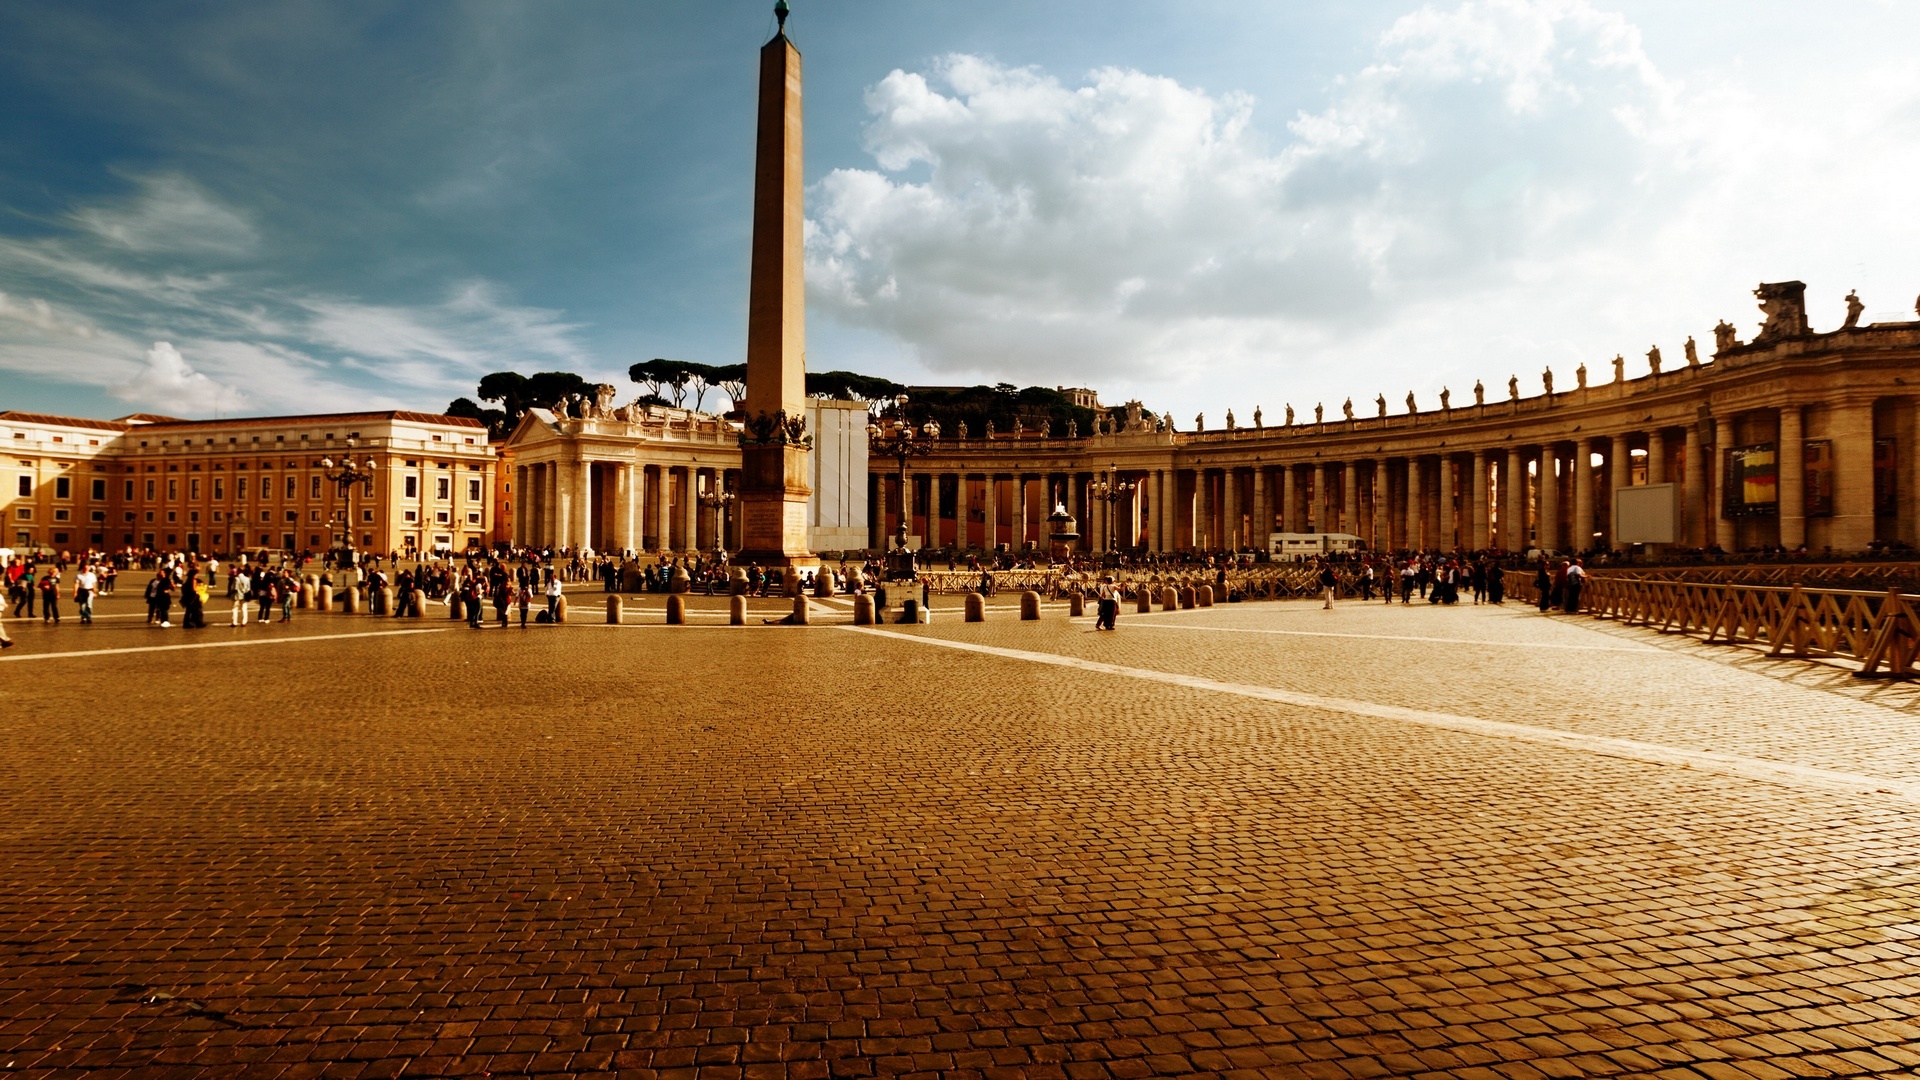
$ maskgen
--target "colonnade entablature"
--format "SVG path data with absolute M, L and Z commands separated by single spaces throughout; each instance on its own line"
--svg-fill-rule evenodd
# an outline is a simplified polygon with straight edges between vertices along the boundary
M 1621 362 L 1612 381 L 1518 396 L 1452 407 L 1269 426 L 1193 431 L 1134 424 L 1073 439 L 937 438 L 908 464 L 910 534 L 929 547 L 1043 546 L 1044 518 L 1057 500 L 1080 521 L 1083 547 L 1160 551 L 1266 548 L 1273 532 L 1349 532 L 1376 550 L 1432 549 L 1581 550 L 1626 546 L 1613 510 L 1622 488 L 1665 486 L 1659 495 L 1640 491 L 1622 505 L 1672 497 L 1671 522 L 1654 547 L 1736 550 L 1779 546 L 1850 553 L 1888 542 L 1920 545 L 1920 322 L 1848 327 L 1831 333 L 1773 334 L 1748 345 L 1725 333 L 1714 357 L 1626 378 Z M 902 505 L 896 459 L 875 457 L 869 463 L 874 547 L 897 527 Z

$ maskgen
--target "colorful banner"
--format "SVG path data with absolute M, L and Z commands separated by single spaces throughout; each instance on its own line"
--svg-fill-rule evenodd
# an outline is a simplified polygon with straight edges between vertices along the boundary
M 1728 450 L 1725 474 L 1723 515 L 1730 518 L 1773 516 L 1776 512 L 1778 470 L 1776 450 L 1771 442 Z

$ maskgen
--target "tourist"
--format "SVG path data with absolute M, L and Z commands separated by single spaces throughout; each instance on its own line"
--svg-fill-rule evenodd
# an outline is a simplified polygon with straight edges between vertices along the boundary
M 147 624 L 157 624 L 163 628 L 170 627 L 170 613 L 172 601 L 173 583 L 170 573 L 163 568 L 156 571 L 155 576 L 146 588 L 145 597 L 148 603 Z
M 42 612 L 43 622 L 50 622 L 56 625 L 61 621 L 59 606 L 59 572 L 57 568 L 49 568 L 42 576 L 40 581 Z
M 281 623 L 290 623 L 291 615 L 300 586 L 294 577 L 291 571 L 283 571 L 278 585 L 279 599 L 281 607 Z
M 530 585 L 524 577 L 516 589 L 516 598 L 519 616 L 519 625 L 523 629 L 527 626 L 529 610 L 533 594 Z
M 183 610 L 182 629 L 205 628 L 204 606 L 207 595 L 207 587 L 197 565 L 190 561 L 179 593 Z
M 93 621 L 93 602 L 99 586 L 99 579 L 90 562 L 82 565 L 75 577 L 75 601 L 82 625 L 91 625 Z
M 1116 628 L 1117 613 L 1119 605 L 1119 593 L 1114 584 L 1113 575 L 1107 575 L 1100 582 L 1096 591 L 1096 630 L 1112 630 Z
M 236 564 L 229 577 L 229 595 L 231 599 L 230 627 L 243 627 L 247 625 L 250 605 L 252 601 L 252 578 L 244 566 Z
M 1538 609 L 1542 614 L 1548 612 L 1552 604 L 1553 594 L 1553 577 L 1546 558 L 1543 554 L 1538 563 L 1534 584 L 1537 592 L 1536 600 Z
M 23 608 L 27 619 L 35 617 L 36 592 L 36 582 L 34 570 L 31 564 L 19 563 L 17 565 L 20 572 L 13 582 L 13 604 L 12 617 L 17 618 L 21 617 Z
M 1586 572 L 1580 559 L 1574 558 L 1566 568 L 1564 582 L 1562 586 L 1562 606 L 1565 613 L 1572 614 L 1577 613 Z
M 559 604 L 563 594 L 563 587 L 560 578 L 556 575 L 549 578 L 545 591 L 548 621 L 556 624 L 559 620 Z
M 1323 600 L 1323 610 L 1332 610 L 1334 606 L 1335 591 L 1338 585 L 1338 579 L 1330 561 L 1322 559 L 1318 580 Z

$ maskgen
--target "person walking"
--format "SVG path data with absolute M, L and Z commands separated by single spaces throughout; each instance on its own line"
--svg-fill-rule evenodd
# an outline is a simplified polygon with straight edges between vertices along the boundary
M 1544 554 L 1539 561 L 1534 582 L 1537 594 L 1536 600 L 1538 609 L 1542 614 L 1548 612 L 1552 604 L 1553 592 L 1553 578 L 1546 558 Z
M 156 572 L 155 576 L 148 584 L 145 594 L 148 604 L 148 625 L 157 624 L 163 628 L 170 627 L 170 612 L 172 601 L 173 582 L 168 571 L 163 568 Z
M 59 572 L 57 568 L 49 568 L 41 578 L 40 583 L 43 621 L 58 625 L 61 620 L 59 605 Z
M 519 626 L 523 629 L 527 626 L 530 606 L 533 594 L 529 583 L 523 578 L 516 588 L 516 595 L 519 617 Z
M 93 602 L 99 587 L 98 575 L 90 563 L 82 565 L 75 577 L 75 601 L 82 625 L 91 625 L 93 621 Z
M 1106 575 L 1096 589 L 1096 630 L 1115 630 L 1119 603 L 1118 590 L 1111 575 Z
M 1318 578 L 1323 598 L 1323 610 L 1332 610 L 1334 606 L 1335 591 L 1338 585 L 1338 579 L 1331 563 L 1323 560 Z
M 1580 559 L 1574 558 L 1565 570 L 1565 577 L 1562 587 L 1562 605 L 1564 613 L 1573 614 L 1578 612 L 1586 573 Z
M 280 623 L 290 623 L 293 610 L 300 586 L 290 571 L 283 571 L 278 582 L 278 595 L 281 608 Z
M 545 590 L 549 623 L 558 623 L 559 604 L 563 594 L 563 587 L 558 575 L 551 575 L 548 580 Z

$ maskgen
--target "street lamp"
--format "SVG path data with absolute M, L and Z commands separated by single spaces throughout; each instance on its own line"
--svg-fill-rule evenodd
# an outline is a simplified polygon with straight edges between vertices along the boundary
M 357 486 L 371 483 L 376 465 L 371 455 L 358 462 L 349 454 L 337 463 L 330 457 L 323 457 L 320 462 L 328 479 L 338 486 L 342 498 L 346 504 L 342 542 L 346 556 L 346 565 L 355 565 L 353 534 L 353 493 Z M 349 450 L 355 445 L 354 440 L 348 439 Z
M 1091 498 L 1108 504 L 1107 550 L 1116 550 L 1114 541 L 1117 510 L 1115 505 L 1138 488 L 1138 482 L 1118 479 L 1116 463 L 1111 463 L 1106 477 L 1093 483 L 1089 490 Z
M 721 476 L 716 472 L 713 484 L 708 490 L 698 496 L 699 503 L 714 510 L 714 535 L 716 554 L 719 560 L 724 562 L 726 558 L 726 546 L 725 525 L 727 509 L 736 501 L 737 497 L 733 492 L 720 489 Z
M 899 548 L 904 550 L 907 546 L 912 506 L 912 495 L 909 487 L 907 464 L 910 459 L 928 455 L 935 449 L 931 442 L 940 434 L 939 425 L 930 419 L 917 433 L 907 417 L 908 396 L 904 393 L 895 397 L 896 417 L 883 424 L 876 420 L 867 426 L 870 453 L 895 458 L 898 463 L 899 489 L 901 493 L 901 518 L 896 541 Z

